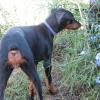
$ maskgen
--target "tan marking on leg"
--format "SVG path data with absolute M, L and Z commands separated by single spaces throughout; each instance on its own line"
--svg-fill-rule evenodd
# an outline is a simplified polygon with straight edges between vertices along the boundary
M 29 83 L 29 94 L 30 96 L 34 96 L 36 93 L 36 88 L 33 82 L 30 80 Z
M 48 81 L 47 76 L 45 79 L 45 83 L 48 90 L 52 95 L 54 95 L 58 93 L 58 90 L 56 86 L 55 88 L 55 85 L 51 82 L 50 84 Z

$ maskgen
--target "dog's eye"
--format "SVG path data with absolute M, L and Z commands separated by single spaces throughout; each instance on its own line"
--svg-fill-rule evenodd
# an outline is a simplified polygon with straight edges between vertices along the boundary
M 65 23 L 68 24 L 72 24 L 73 22 L 73 20 L 69 20 Z

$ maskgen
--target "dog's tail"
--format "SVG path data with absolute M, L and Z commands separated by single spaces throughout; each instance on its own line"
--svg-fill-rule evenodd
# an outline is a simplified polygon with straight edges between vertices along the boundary
M 16 44 L 11 44 L 8 48 L 8 58 L 7 63 L 11 65 L 12 65 L 13 68 L 15 68 L 19 66 L 21 64 L 25 62 L 25 58 L 24 60 L 23 58 L 18 45 Z

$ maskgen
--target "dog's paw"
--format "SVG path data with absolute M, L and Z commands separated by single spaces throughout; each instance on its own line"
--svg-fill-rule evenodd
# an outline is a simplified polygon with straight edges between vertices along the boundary
M 52 83 L 49 85 L 48 91 L 53 95 L 56 95 L 59 91 L 57 87 Z

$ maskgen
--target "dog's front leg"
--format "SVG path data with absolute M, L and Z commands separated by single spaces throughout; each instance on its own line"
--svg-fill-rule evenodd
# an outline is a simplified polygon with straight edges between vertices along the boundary
M 52 81 L 51 70 L 52 68 L 51 63 L 51 59 L 45 59 L 43 64 L 45 71 L 45 81 L 46 87 L 47 87 L 49 92 L 54 95 L 55 94 L 59 93 L 58 92 L 58 90 L 54 85 Z

